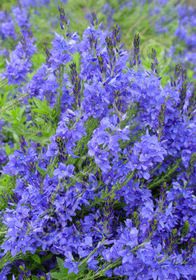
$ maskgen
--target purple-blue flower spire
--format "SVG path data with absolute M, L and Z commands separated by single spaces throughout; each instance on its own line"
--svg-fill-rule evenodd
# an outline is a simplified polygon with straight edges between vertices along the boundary
M 107 50 L 109 57 L 110 61 L 110 65 L 112 69 L 112 66 L 115 62 L 116 61 L 115 48 L 115 44 L 113 38 L 109 36 L 107 36 L 106 39 Z
M 91 13 L 89 17 L 89 19 L 91 23 L 93 26 L 98 24 L 98 21 L 97 16 L 95 12 L 91 11 Z
M 104 60 L 104 55 L 100 53 L 100 55 L 97 55 L 98 62 L 100 69 L 101 73 L 104 74 L 105 74 L 107 70 L 107 66 Z
M 140 65 L 141 63 L 139 52 L 140 50 L 140 37 L 139 32 L 137 35 L 136 33 L 134 39 L 133 43 L 134 51 L 132 61 L 130 61 L 130 65 L 131 67 L 137 65 L 137 64 Z
M 152 48 L 152 52 L 151 57 L 152 58 L 154 62 L 151 63 L 151 68 L 154 73 L 158 74 L 158 71 L 156 67 L 158 65 L 158 61 L 156 57 L 157 55 L 157 54 L 156 50 Z
M 120 42 L 121 38 L 121 29 L 118 23 L 117 23 L 113 26 L 112 30 L 112 34 L 114 38 L 115 44 L 116 47 L 116 42 Z
M 75 98 L 75 100 L 77 100 L 80 107 L 80 97 L 81 83 L 81 79 L 76 70 L 76 65 L 77 64 L 73 63 L 68 67 L 70 67 L 71 81 L 73 85 L 73 91 Z
M 58 7 L 58 8 L 60 15 L 60 25 L 62 30 L 66 29 L 65 28 L 66 25 L 68 27 L 70 23 L 70 20 L 68 20 L 65 14 L 65 12 L 64 8 L 60 7 Z M 64 25 L 65 23 L 65 27 Z
M 20 139 L 20 144 L 19 142 L 22 152 L 23 150 L 24 155 L 26 152 L 26 148 L 28 145 L 27 141 L 23 138 L 25 137 L 23 135 Z

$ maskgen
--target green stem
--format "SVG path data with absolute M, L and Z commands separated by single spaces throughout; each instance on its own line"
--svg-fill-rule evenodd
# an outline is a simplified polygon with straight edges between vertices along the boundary
M 19 99 L 23 98 L 27 96 L 28 96 L 28 94 L 24 94 L 20 96 L 16 99 L 14 99 L 14 100 L 7 103 L 6 106 L 2 106 L 1 111 L 0 109 L 0 114 L 5 111 L 7 111 L 11 107 L 18 102 L 20 102 Z
M 78 266 L 78 267 L 84 264 L 93 254 L 94 253 L 98 250 L 98 247 L 96 247 L 89 255 L 89 256 L 84 259 Z M 106 237 L 104 236 L 101 242 L 102 243 L 105 241 Z
M 58 97 L 57 113 L 57 122 L 58 124 L 60 114 L 60 110 L 61 102 L 62 94 L 63 80 L 63 76 L 64 66 L 61 66 L 60 79 L 60 93 Z
M 163 263 L 169 256 L 168 254 L 167 256 L 166 256 L 160 261 L 157 263 L 159 264 Z
M 157 181 L 149 184 L 147 185 L 148 189 L 152 189 L 158 186 L 160 186 L 160 184 L 164 183 L 167 179 L 167 178 L 171 176 L 171 174 L 173 174 L 179 166 L 182 160 L 183 159 L 179 159 L 178 161 L 177 159 L 177 162 L 169 171 L 164 177 Z
M 162 127 L 159 127 L 159 131 L 158 142 L 160 142 L 161 135 L 162 129 Z
M 91 277 L 88 276 L 88 275 L 83 279 L 86 280 L 92 280 L 90 279 L 94 280 L 102 276 L 105 276 L 104 272 L 105 272 L 110 269 L 115 268 L 115 267 L 120 265 L 121 263 L 121 258 L 122 260 L 121 256 L 120 258 L 111 264 L 108 265 L 105 269 L 101 270 L 95 275 L 94 275 Z
M 80 108 L 80 114 L 78 118 L 72 127 L 71 130 L 72 131 L 80 119 L 82 115 L 81 110 L 81 106 Z
M 112 188 L 112 190 L 106 194 L 105 192 L 104 197 L 104 199 L 107 198 L 112 195 L 115 191 L 120 190 L 123 186 L 127 184 L 134 175 L 134 170 L 129 176 L 129 172 L 126 177 L 127 178 L 128 178 L 125 182 L 119 185 L 118 181 L 117 184 L 117 186 Z M 88 207 L 92 207 L 99 203 L 99 201 L 93 203 Z M 102 201 L 103 197 L 102 199 L 99 200 Z M 101 183 L 100 184 L 101 186 Z M 99 189 L 99 186 L 98 187 Z

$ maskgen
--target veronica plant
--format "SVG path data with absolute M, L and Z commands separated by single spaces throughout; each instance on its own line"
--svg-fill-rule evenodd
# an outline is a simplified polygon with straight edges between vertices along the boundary
M 13 179 L 14 186 L 12 195 L 8 196 L 8 207 L 1 210 L 1 245 L 0 274 L 3 279 L 29 277 L 36 279 L 99 279 L 117 277 L 128 279 L 194 279 L 196 258 L 195 251 L 196 210 L 195 179 L 196 128 L 194 115 L 186 110 L 191 101 L 183 86 L 185 76 L 173 86 L 169 82 L 164 88 L 158 74 L 144 70 L 141 64 L 130 65 L 131 56 L 120 44 L 120 28 L 116 24 L 112 31 L 103 30 L 92 12 L 91 24 L 84 32 L 82 39 L 75 33 L 70 32 L 63 35 L 56 33 L 46 61 L 32 76 L 31 80 L 25 80 L 30 69 L 33 45 L 25 50 L 20 43 L 10 56 L 10 60 L 15 56 L 19 56 L 17 64 L 7 62 L 1 78 L 8 79 L 9 84 L 20 83 L 19 92 L 28 95 L 23 99 L 24 109 L 17 106 L 10 111 L 2 112 L 2 118 L 11 125 L 10 131 L 15 131 L 18 146 L 9 157 L 1 172 L 3 177 Z M 138 53 L 139 39 L 137 34 L 134 41 L 135 57 Z M 67 25 L 62 7 L 59 8 L 61 19 Z M 14 116 L 24 130 L 16 129 L 16 121 L 14 127 Z M 20 59 L 20 54 L 24 54 L 27 65 Z M 21 67 L 20 75 L 17 67 Z

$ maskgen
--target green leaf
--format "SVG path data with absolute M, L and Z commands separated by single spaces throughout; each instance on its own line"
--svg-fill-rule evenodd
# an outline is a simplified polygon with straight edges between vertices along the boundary
M 60 258 L 57 257 L 57 262 L 60 272 L 66 274 L 67 276 L 68 269 L 66 269 L 63 265 L 64 261 Z
M 164 76 L 163 76 L 161 80 L 161 85 L 164 86 L 165 86 L 169 78 L 170 77 Z
M 39 280 L 41 279 L 37 276 L 33 275 L 31 276 L 32 278 L 32 280 Z
M 31 109 L 32 113 L 37 113 L 47 116 L 51 121 L 55 122 L 56 115 L 55 104 L 53 108 L 52 109 L 47 101 L 46 102 L 44 97 L 44 101 L 38 100 L 40 99 L 33 98 L 34 105 L 31 105 Z M 42 116 L 42 121 L 44 121 L 43 118 Z
M 33 260 L 37 263 L 41 264 L 41 260 L 39 256 L 37 255 L 33 255 L 31 256 Z
M 187 234 L 189 231 L 190 226 L 189 225 L 189 221 L 188 220 L 186 221 L 185 222 L 183 226 L 182 232 L 183 234 Z
M 54 279 L 63 280 L 67 280 L 67 275 L 66 275 L 62 273 L 56 272 L 52 272 L 50 273 L 52 278 Z
M 46 100 L 42 101 L 36 98 L 33 98 L 33 101 L 39 110 L 38 110 L 33 109 L 33 111 L 37 111 L 38 113 L 40 109 L 41 114 L 43 111 L 44 113 L 45 114 L 49 113 L 50 110 L 48 105 L 46 101 L 44 101 Z
M 5 150 L 8 156 L 11 152 L 11 150 L 9 145 L 8 144 L 7 142 L 5 145 Z
M 46 171 L 45 171 L 39 167 L 37 165 L 36 168 L 40 173 L 41 174 L 45 176 L 46 175 Z
M 17 134 L 15 133 L 13 133 L 13 135 L 15 142 L 19 143 L 19 138 Z
M 146 61 L 142 61 L 143 66 L 148 70 L 151 69 L 151 63 L 149 59 L 144 60 Z
M 8 94 L 8 92 L 4 93 L 1 97 L 0 95 L 0 108 L 1 108 L 5 105 L 7 96 Z
M 41 53 L 37 54 L 37 53 L 33 55 L 31 59 L 31 60 L 33 63 L 34 67 L 36 70 L 37 72 L 37 68 L 41 66 L 41 64 L 45 62 L 45 55 Z M 32 77 L 35 73 L 33 73 L 33 75 L 31 74 Z
M 189 79 L 192 79 L 194 74 L 194 72 L 192 70 L 188 69 L 187 70 L 187 75 Z
M 80 65 L 80 53 L 76 52 L 78 53 L 75 53 L 72 55 L 73 59 L 76 64 L 77 67 L 81 66 Z

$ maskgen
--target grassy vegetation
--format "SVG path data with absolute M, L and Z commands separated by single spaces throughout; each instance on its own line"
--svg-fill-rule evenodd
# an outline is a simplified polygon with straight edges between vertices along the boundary
M 172 62 L 172 58 L 168 58 L 165 54 L 173 44 L 175 39 L 174 34 L 175 30 L 178 25 L 177 20 L 177 14 L 173 9 L 171 14 L 171 8 L 179 1 L 175 0 L 169 1 L 169 5 L 163 7 L 160 13 L 149 17 L 149 10 L 155 6 L 152 4 L 144 4 L 143 6 L 137 5 L 132 9 L 125 7 L 121 10 L 119 8 L 119 0 L 110 0 L 106 2 L 115 12 L 113 16 L 114 22 L 118 22 L 121 28 L 122 34 L 122 40 L 129 51 L 133 51 L 133 41 L 135 34 L 140 34 L 141 44 L 140 42 L 141 49 L 140 53 L 144 67 L 149 71 L 151 68 L 151 60 L 149 57 L 153 47 L 157 52 L 157 58 L 159 62 L 159 74 L 164 77 L 162 83 L 164 84 L 174 69 L 174 63 Z M 89 20 L 85 17 L 92 10 L 96 12 L 100 23 L 103 22 L 103 26 L 108 26 L 108 22 L 107 15 L 104 15 L 100 9 L 104 6 L 105 2 L 104 0 L 99 0 L 95 2 L 94 0 L 87 1 L 83 0 L 68 1 L 68 4 L 63 4 L 59 1 L 54 1 L 52 0 L 49 7 L 35 8 L 37 9 L 31 8 L 29 11 L 32 27 L 33 34 L 36 39 L 37 47 L 39 55 L 34 55 L 33 61 L 35 64 L 35 69 L 40 66 L 45 56 L 45 45 L 49 48 L 51 47 L 51 41 L 53 40 L 55 31 L 56 33 L 63 34 L 59 24 L 59 20 L 58 5 L 60 5 L 66 10 L 66 15 L 70 20 L 70 30 L 78 33 L 81 37 L 85 29 L 89 24 Z M 161 16 L 166 14 L 174 19 L 170 22 L 165 22 L 164 27 L 168 28 L 169 33 L 156 33 L 155 26 L 160 19 Z M 6 3 L 2 3 L 2 9 L 11 10 L 11 5 L 16 5 L 16 1 L 6 1 Z M 182 50 L 184 46 L 183 42 L 180 42 L 178 49 L 178 53 Z M 13 50 L 14 43 L 12 40 L 10 46 Z M 111 28 L 112 24 L 110 23 L 109 27 Z M 2 64 L 3 67 L 6 64 Z

